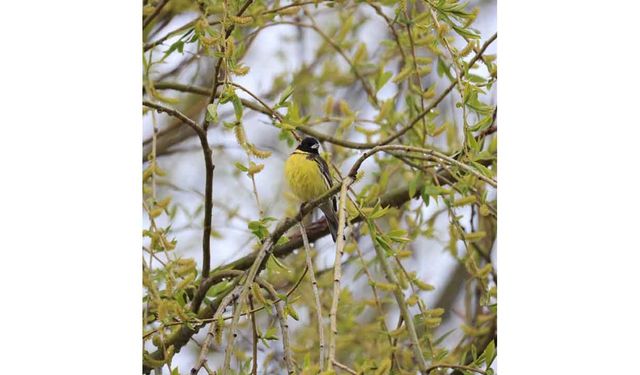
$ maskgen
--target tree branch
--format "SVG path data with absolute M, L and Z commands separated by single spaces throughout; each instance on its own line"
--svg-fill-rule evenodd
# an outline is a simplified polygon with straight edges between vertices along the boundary
M 145 29 L 151 22 L 161 11 L 164 7 L 169 1 L 170 0 L 162 0 L 162 2 L 157 6 L 155 8 L 152 14 L 151 14 L 146 18 L 144 19 L 143 24 L 143 29 Z
M 200 141 L 204 156 L 205 168 L 205 190 L 204 225 L 202 240 L 203 245 L 203 265 L 202 274 L 204 279 L 209 276 L 210 266 L 210 252 L 211 228 L 213 201 L 213 174 L 215 167 L 213 163 L 213 153 L 208 143 L 206 131 L 198 126 L 194 121 L 177 110 L 158 104 L 147 101 L 143 101 L 143 105 L 155 109 L 159 112 L 164 112 L 171 116 L 176 117 L 195 131 Z
M 320 372 L 324 372 L 325 352 L 325 348 L 323 324 L 321 303 L 317 283 L 315 276 L 309 243 L 303 223 L 299 223 L 300 232 L 304 245 L 307 268 L 310 274 L 310 278 L 312 285 L 312 291 L 314 295 L 316 314 L 316 318 L 318 322 L 319 352 L 319 362 Z
M 343 181 L 341 185 L 339 201 L 338 222 L 338 228 L 335 259 L 334 261 L 333 284 L 333 292 L 331 309 L 329 314 L 330 318 L 329 357 L 328 361 L 330 370 L 335 360 L 336 343 L 337 329 L 337 314 L 340 295 L 341 263 L 341 259 L 343 254 L 345 242 L 344 232 L 346 217 L 346 193 L 348 188 L 355 180 L 350 174 Z

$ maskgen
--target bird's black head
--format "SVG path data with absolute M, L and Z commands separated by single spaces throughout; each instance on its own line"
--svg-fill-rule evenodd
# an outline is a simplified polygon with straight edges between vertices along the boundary
M 314 138 L 310 137 L 305 137 L 297 148 L 298 149 L 302 151 L 314 154 L 318 154 L 319 146 L 320 146 L 318 141 Z

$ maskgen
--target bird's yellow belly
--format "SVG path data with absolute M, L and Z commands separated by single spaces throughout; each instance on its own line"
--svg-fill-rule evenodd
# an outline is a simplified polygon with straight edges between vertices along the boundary
M 307 155 L 301 154 L 292 154 L 287 160 L 285 164 L 285 171 L 286 179 L 292 192 L 303 202 L 309 201 L 319 197 L 328 190 L 324 179 L 316 162 L 307 158 Z

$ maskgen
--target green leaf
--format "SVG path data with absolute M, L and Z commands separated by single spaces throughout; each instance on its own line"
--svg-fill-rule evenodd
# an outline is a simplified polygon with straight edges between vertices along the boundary
M 487 369 L 490 367 L 494 360 L 496 356 L 496 351 L 495 342 L 492 340 L 487 346 L 484 351 L 483 353 L 485 358 L 486 367 Z
M 243 172 L 247 172 L 248 170 L 248 168 L 241 163 L 239 162 L 235 162 L 234 164 L 236 168 Z
M 216 103 L 212 104 L 209 104 L 207 107 L 207 113 L 211 122 L 216 122 L 218 121 L 218 117 L 217 108 L 218 104 Z
M 460 35 L 467 39 L 479 39 L 481 35 L 479 35 L 470 30 L 473 30 L 469 28 L 460 27 L 454 24 L 451 24 L 452 28 Z
M 373 212 L 369 215 L 369 219 L 373 220 L 376 219 L 377 219 L 383 216 L 389 211 L 389 207 L 381 208 L 378 206 L 377 205 Z
M 243 106 L 240 99 L 237 95 L 236 96 L 235 94 L 231 96 L 231 99 L 234 109 L 235 116 L 237 121 L 241 121 L 243 112 Z
M 277 340 L 279 339 L 276 333 L 277 333 L 277 329 L 274 327 L 269 327 L 266 332 L 262 335 L 262 338 L 266 340 Z
M 429 196 L 436 197 L 440 195 L 448 194 L 449 190 L 440 186 L 433 185 L 432 183 L 426 183 L 423 188 L 423 194 L 425 194 Z
M 264 224 L 260 221 L 252 221 L 248 223 L 248 227 L 251 232 L 257 237 L 261 240 L 264 240 L 269 234 L 268 230 Z
M 483 175 L 489 178 L 493 178 L 494 175 L 492 171 L 485 166 L 483 164 L 472 161 L 471 164 Z
M 434 341 L 432 345 L 434 346 L 438 346 L 452 333 L 456 331 L 456 329 L 455 328 L 448 331 Z
M 183 53 L 184 43 L 184 41 L 180 40 L 176 41 L 178 42 L 173 43 L 165 53 L 160 61 L 164 61 L 171 53 L 177 50 L 179 53 Z
M 285 90 L 281 95 L 279 100 L 278 103 L 280 105 L 284 104 L 284 103 L 292 94 L 294 90 L 293 86 L 288 86 Z
M 375 241 L 379 246 L 383 248 L 387 256 L 391 256 L 393 255 L 393 251 L 390 245 L 386 239 L 382 236 L 377 234 L 375 236 Z
M 286 236 L 281 236 L 278 240 L 276 244 L 276 246 L 281 246 L 289 242 L 291 240 Z
M 283 270 L 290 272 L 291 270 L 276 257 L 273 255 L 271 255 L 269 261 L 272 261 L 274 265 Z
M 437 64 L 437 75 L 441 78 L 444 74 L 445 75 L 452 81 L 454 80 L 453 76 L 451 75 L 449 66 L 447 66 L 443 59 L 439 58 L 438 57 Z
M 387 236 L 391 241 L 401 243 L 405 243 L 410 241 L 410 238 L 406 237 L 407 236 L 407 232 L 405 230 L 401 229 L 395 229 L 397 230 L 388 231 Z
M 376 79 L 375 85 L 376 89 L 376 92 L 380 90 L 389 80 L 393 75 L 393 73 L 389 71 L 386 71 L 382 72 L 382 70 Z
M 481 119 L 474 125 L 470 127 L 469 126 L 469 130 L 473 132 L 480 131 L 484 130 L 488 128 L 492 122 L 493 118 L 491 115 L 487 115 L 489 116 L 485 116 Z
M 413 179 L 409 181 L 408 187 L 409 195 L 410 199 L 417 195 L 416 194 L 419 183 L 423 181 L 424 179 L 421 173 L 417 173 Z
M 228 281 L 223 281 L 215 285 L 208 290 L 206 295 L 212 298 L 218 296 L 220 293 L 225 291 L 232 283 Z
M 290 303 L 285 306 L 285 309 L 286 313 L 294 319 L 294 320 L 299 321 L 299 317 L 297 313 Z

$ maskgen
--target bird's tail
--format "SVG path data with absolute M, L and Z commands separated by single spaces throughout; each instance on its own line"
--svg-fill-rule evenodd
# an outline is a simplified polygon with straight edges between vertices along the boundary
M 334 242 L 336 242 L 338 230 L 338 219 L 335 211 L 331 203 L 327 201 L 327 203 L 321 205 L 320 208 L 323 212 L 328 225 L 329 230 L 331 235 Z

